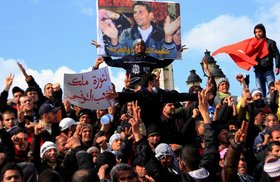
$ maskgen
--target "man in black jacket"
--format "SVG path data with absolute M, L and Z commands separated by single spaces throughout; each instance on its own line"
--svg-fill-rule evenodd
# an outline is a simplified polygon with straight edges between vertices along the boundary
M 115 92 L 107 93 L 106 96 L 107 99 L 118 99 L 121 105 L 129 101 L 133 101 L 138 100 L 141 107 L 141 118 L 147 128 L 151 124 L 160 124 L 160 118 L 162 113 L 161 110 L 163 107 L 164 103 L 170 103 L 180 101 L 187 101 L 185 100 L 196 101 L 197 99 L 197 94 L 187 93 L 180 93 L 175 90 L 168 91 L 158 88 L 158 82 L 157 78 L 155 74 L 147 74 L 141 82 L 143 82 L 142 86 L 142 90 L 136 93 L 120 92 Z
M 109 56 L 105 57 L 105 55 L 103 58 L 106 64 L 109 66 L 122 68 L 126 70 L 126 73 L 131 75 L 131 87 L 135 86 L 135 83 L 141 80 L 141 77 L 146 74 L 152 73 L 153 70 L 157 68 L 163 68 L 167 66 L 172 63 L 175 59 L 168 59 L 160 60 L 150 56 L 145 53 L 146 50 L 145 43 L 142 39 L 137 39 L 133 41 L 133 45 L 132 47 L 134 54 L 125 56 L 119 59 L 113 59 Z
M 263 95 L 266 96 L 266 84 L 269 85 L 270 83 L 275 81 L 275 77 L 274 72 L 277 76 L 279 74 L 280 62 L 280 58 L 279 51 L 278 49 L 275 41 L 266 37 L 266 32 L 265 28 L 263 24 L 257 24 L 254 29 L 254 33 L 256 38 L 259 40 L 266 39 L 266 41 L 268 48 L 268 55 L 263 58 L 262 59 L 258 58 L 255 60 L 259 63 L 255 66 L 254 65 L 255 71 L 256 83 L 258 88 L 261 88 Z M 275 60 L 275 68 L 273 73 L 273 71 L 273 57 Z

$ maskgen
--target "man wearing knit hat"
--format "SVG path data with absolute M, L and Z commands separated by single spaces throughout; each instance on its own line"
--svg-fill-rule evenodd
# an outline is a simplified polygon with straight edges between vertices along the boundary
M 50 141 L 47 141 L 41 146 L 40 151 L 40 158 L 42 158 L 44 160 L 48 160 L 50 162 L 56 162 L 56 160 L 57 154 L 56 156 L 57 150 L 56 145 L 54 143 Z
M 62 161 L 59 161 L 58 159 L 57 148 L 55 144 L 51 141 L 47 141 L 43 143 L 43 144 L 40 148 L 40 156 L 41 160 L 40 164 L 35 165 L 38 166 L 38 172 L 40 173 L 44 171 L 46 169 L 50 169 L 54 170 L 60 174 L 61 175 L 63 175 L 63 172 L 61 164 Z M 39 142 L 37 139 L 36 144 L 36 146 L 33 147 L 39 147 L 37 146 L 38 142 Z M 35 156 L 36 162 L 39 162 L 37 158 Z M 36 155 L 36 151 L 34 154 L 34 156 Z
M 254 65 L 255 71 L 255 75 L 257 87 L 260 88 L 264 96 L 268 95 L 267 94 L 267 90 L 266 88 L 270 83 L 275 81 L 275 77 L 274 72 L 277 76 L 279 74 L 280 62 L 280 58 L 279 51 L 278 49 L 275 41 L 266 37 L 266 32 L 265 28 L 263 24 L 257 24 L 254 28 L 254 33 L 256 38 L 260 41 L 265 40 L 266 42 L 267 43 L 263 46 L 267 46 L 268 50 L 268 53 L 266 57 L 260 58 L 257 57 L 256 60 L 258 63 L 255 67 Z M 273 59 L 275 59 L 275 69 L 272 67 L 274 67 L 273 63 Z
M 279 181 L 280 179 L 280 158 L 276 158 L 275 156 L 268 156 L 264 165 L 264 172 L 266 173 L 262 174 L 262 179 L 260 179 L 264 181 L 264 179 L 269 179 L 269 181 Z
M 230 86 L 229 82 L 227 78 L 220 78 L 216 80 L 215 80 L 217 88 L 217 93 L 214 99 L 214 105 L 216 105 L 220 103 L 221 103 L 222 100 L 227 97 L 231 95 L 229 92 L 229 88 Z

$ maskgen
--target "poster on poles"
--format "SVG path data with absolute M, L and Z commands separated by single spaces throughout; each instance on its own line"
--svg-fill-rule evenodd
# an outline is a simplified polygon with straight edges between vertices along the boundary
M 97 40 L 101 45 L 98 49 L 98 55 L 108 55 L 116 57 L 122 57 L 129 54 L 133 54 L 133 42 L 138 39 L 141 39 L 145 41 L 146 54 L 159 59 L 165 59 L 169 58 L 176 59 L 181 59 L 181 52 L 177 50 L 181 49 L 181 38 L 180 5 L 179 3 L 171 2 L 156 2 L 125 0 L 97 0 L 97 34 L 98 32 Z

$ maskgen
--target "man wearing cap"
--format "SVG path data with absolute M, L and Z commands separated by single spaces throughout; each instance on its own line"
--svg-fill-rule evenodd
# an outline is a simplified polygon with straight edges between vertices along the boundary
M 33 152 L 34 159 L 33 161 L 37 169 L 39 174 L 43 172 L 44 170 L 49 169 L 54 170 L 63 176 L 63 169 L 61 165 L 61 161 L 58 160 L 57 149 L 56 144 L 51 141 L 45 141 L 41 147 L 40 146 L 40 140 L 35 139 L 32 144 L 33 146 L 34 147 L 32 152 Z M 39 151 L 38 149 L 39 147 Z
M 19 99 L 24 93 L 24 92 L 20 87 L 16 86 L 14 87 L 13 87 L 12 91 L 13 97 L 13 101 L 10 105 L 17 109 L 17 104 L 19 103 Z
M 71 118 L 68 117 L 63 119 L 59 122 L 60 131 L 61 129 L 61 134 L 63 134 L 67 137 L 71 137 L 75 132 L 76 127 L 75 127 L 77 124 L 77 122 Z
M 54 107 L 53 105 L 48 103 L 44 103 L 39 109 L 39 115 L 40 119 L 39 123 L 42 128 L 44 131 L 45 132 L 36 133 L 35 131 L 35 135 L 39 135 L 42 137 L 43 141 L 51 141 L 55 142 L 55 139 L 60 133 L 59 123 L 57 121 L 57 112 L 59 108 L 58 107 Z
M 111 42 L 106 46 L 106 50 L 110 55 L 115 56 L 123 56 L 128 53 L 124 51 L 117 51 L 121 48 L 128 49 L 128 50 L 134 47 L 134 41 L 138 39 L 142 39 L 147 48 L 149 48 L 150 52 L 149 55 L 158 58 L 176 58 L 177 54 L 176 46 L 174 42 L 172 37 L 175 32 L 179 29 L 180 23 L 180 17 L 171 23 L 169 15 L 166 19 L 164 26 L 164 30 L 156 26 L 157 25 L 153 22 L 154 16 L 150 4 L 141 2 L 136 2 L 133 6 L 133 17 L 135 21 L 135 26 L 126 29 L 119 35 L 118 31 L 114 24 L 108 25 L 105 22 L 101 21 L 99 25 L 101 29 L 104 34 L 111 38 Z M 160 54 L 156 52 L 166 50 L 167 54 Z
M 161 138 L 160 136 L 160 132 L 158 126 L 154 124 L 152 124 L 148 127 L 147 132 L 147 140 L 150 147 L 150 148 L 154 151 L 157 146 L 160 142 Z
M 145 42 L 141 39 L 136 39 L 133 42 L 132 50 L 133 48 L 133 53 L 134 54 L 125 56 L 119 59 L 113 59 L 109 56 L 103 57 L 105 63 L 109 66 L 115 67 L 119 67 L 125 69 L 127 74 L 131 75 L 130 79 L 132 85 L 135 85 L 136 82 L 140 81 L 141 77 L 146 74 L 152 73 L 153 70 L 157 68 L 162 68 L 167 66 L 172 63 L 175 59 L 170 59 L 160 60 L 150 56 L 145 53 L 146 48 L 145 46 Z

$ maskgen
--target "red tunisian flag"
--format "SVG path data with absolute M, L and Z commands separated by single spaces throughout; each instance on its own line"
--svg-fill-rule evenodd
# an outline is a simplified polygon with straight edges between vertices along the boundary
M 253 66 L 257 65 L 256 57 L 257 59 L 257 57 L 261 59 L 267 55 L 268 55 L 268 48 L 266 40 L 266 38 L 264 38 L 260 40 L 255 37 L 253 37 L 231 45 L 225 46 L 213 52 L 212 56 L 214 56 L 219 53 L 225 53 L 229 54 L 229 55 L 239 67 L 248 71 Z

